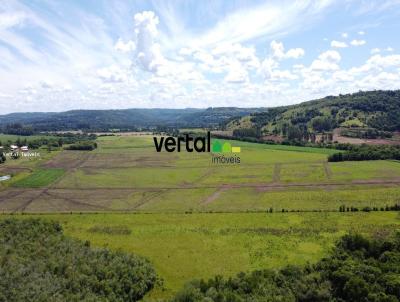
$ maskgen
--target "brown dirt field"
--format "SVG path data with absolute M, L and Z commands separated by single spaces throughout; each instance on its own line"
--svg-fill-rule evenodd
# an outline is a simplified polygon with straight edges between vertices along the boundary
M 159 158 L 148 156 L 142 156 L 138 157 L 134 154 L 119 154 L 116 156 L 112 154 L 94 154 L 89 155 L 91 156 L 79 167 L 85 168 L 96 169 L 111 169 L 120 168 L 143 167 L 173 167 L 172 163 L 174 162 L 175 158 L 170 157 L 166 158 L 163 157 Z
M 30 172 L 34 171 L 32 169 L 28 167 L 24 167 L 18 166 L 19 167 L 11 166 L 0 167 L 0 174 L 13 174 L 21 172 Z
M 205 188 L 214 189 L 216 190 L 201 203 L 204 205 L 216 201 L 222 193 L 231 189 L 244 188 L 252 188 L 257 192 L 277 191 L 288 190 L 321 189 L 325 190 L 340 189 L 354 186 L 362 188 L 365 187 L 369 188 L 374 186 L 383 187 L 387 187 L 400 186 L 400 178 L 387 180 L 380 179 L 372 180 L 361 180 L 349 182 L 325 183 L 314 184 L 310 183 L 292 183 L 288 184 L 280 183 L 267 183 L 224 185 L 214 186 L 198 186 L 192 185 L 183 187 L 157 188 L 94 188 L 74 189 L 52 188 L 32 189 L 10 188 L 4 191 L 0 191 L 0 212 L 31 212 L 35 213 L 56 212 L 101 212 L 124 211 L 136 211 L 143 205 L 171 190 L 183 190 L 199 188 Z M 133 193 L 138 194 L 136 199 L 129 201 Z M 116 206 L 115 201 L 124 201 L 122 205 Z
M 123 136 L 151 136 L 154 134 L 151 132 L 117 132 L 113 133 L 109 132 L 93 132 L 95 133 L 90 133 L 93 134 L 98 135 L 98 136 L 102 135 L 106 135 Z
M 85 151 L 75 151 L 65 150 L 58 154 L 52 159 L 43 164 L 42 167 L 47 168 L 62 168 L 66 170 L 70 170 L 75 169 L 82 166 L 86 160 L 87 161 L 90 158 L 91 154 Z
M 227 136 L 232 137 L 233 135 L 233 131 L 231 130 L 221 130 L 219 131 L 211 131 L 211 134 L 216 135 Z
M 336 142 L 342 143 L 357 144 L 357 145 L 361 144 L 382 145 L 400 145 L 400 140 L 398 134 L 395 133 L 392 139 L 366 139 L 354 138 L 342 136 L 340 134 L 340 128 L 336 128 L 333 132 L 333 141 L 338 141 Z
M 261 139 L 264 141 L 272 141 L 277 143 L 281 143 L 284 139 L 282 136 L 274 135 L 265 135 L 264 137 L 263 135 Z

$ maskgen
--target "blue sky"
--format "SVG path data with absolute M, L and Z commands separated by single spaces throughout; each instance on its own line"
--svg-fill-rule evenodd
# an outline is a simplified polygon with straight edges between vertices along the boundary
M 268 107 L 291 104 L 320 97 L 364 90 L 400 88 L 400 1 L 391 0 L 371 1 L 364 0 L 276 1 L 167 1 L 12 1 L 2 0 L 0 4 L 0 113 L 35 111 L 61 111 L 73 109 L 144 108 L 175 108 L 219 106 Z

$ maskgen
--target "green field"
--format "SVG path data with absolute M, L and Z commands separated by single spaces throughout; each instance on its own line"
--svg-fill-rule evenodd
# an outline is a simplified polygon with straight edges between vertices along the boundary
M 270 214 L 258 213 L 150 214 L 65 214 L 44 215 L 40 217 L 61 222 L 67 235 L 85 240 L 90 240 L 93 245 L 137 253 L 149 259 L 155 266 L 157 271 L 164 280 L 164 285 L 154 290 L 150 298 L 168 297 L 182 286 L 185 282 L 194 278 L 207 278 L 219 274 L 227 276 L 235 275 L 238 271 L 247 271 L 259 268 L 278 268 L 288 264 L 303 264 L 316 261 L 326 254 L 340 236 L 350 231 L 371 235 L 387 233 L 400 228 L 400 215 L 395 212 L 372 212 L 370 213 L 276 213 Z
M 38 169 L 31 174 L 26 177 L 19 180 L 13 183 L 13 186 L 23 188 L 38 188 L 48 186 L 58 179 L 64 174 L 64 170 L 62 169 Z
M 340 206 L 363 208 L 368 207 L 380 209 L 400 203 L 400 163 L 395 161 L 372 161 L 328 163 L 327 156 L 336 150 L 248 143 L 232 141 L 232 146 L 241 146 L 240 164 L 216 164 L 211 161 L 212 155 L 208 153 L 156 153 L 151 136 L 109 136 L 97 138 L 98 149 L 89 152 L 79 151 L 66 151 L 44 152 L 38 159 L 9 161 L 0 166 L 1 175 L 12 174 L 12 179 L 0 185 L 0 211 L 7 215 L 11 213 L 37 214 L 46 219 L 61 221 L 67 235 L 90 241 L 96 246 L 105 246 L 139 254 L 149 258 L 164 281 L 164 286 L 153 291 L 148 298 L 169 297 L 186 282 L 194 278 L 211 277 L 216 274 L 233 275 L 240 271 L 267 267 L 278 268 L 288 263 L 299 264 L 316 261 L 328 252 L 337 238 L 349 231 L 358 231 L 372 236 L 399 229 L 399 216 L 397 212 L 380 211 L 376 212 L 338 213 Z

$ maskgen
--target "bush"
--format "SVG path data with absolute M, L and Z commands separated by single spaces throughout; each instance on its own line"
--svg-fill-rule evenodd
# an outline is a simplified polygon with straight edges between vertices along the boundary
M 157 278 L 154 270 L 148 261 L 137 256 L 116 252 L 112 252 L 106 249 L 91 249 L 89 242 L 83 242 L 64 237 L 60 224 L 34 219 L 21 220 L 13 219 L 0 221 L 0 301 L 136 301 L 141 299 L 155 284 Z
M 96 142 L 84 141 L 86 142 L 81 142 L 67 146 L 67 147 L 64 148 L 67 150 L 76 150 L 91 151 L 97 148 L 97 144 Z

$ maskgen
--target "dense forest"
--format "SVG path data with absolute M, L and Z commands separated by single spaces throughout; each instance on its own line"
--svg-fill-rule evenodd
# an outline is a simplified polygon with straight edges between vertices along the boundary
M 328 96 L 324 98 L 295 105 L 271 108 L 264 112 L 257 112 L 244 117 L 239 117 L 228 122 L 225 126 L 229 130 L 244 129 L 255 129 L 261 135 L 276 134 L 290 139 L 309 140 L 310 134 L 317 133 L 330 132 L 337 128 L 341 127 L 354 130 L 345 132 L 344 135 L 355 137 L 366 138 L 391 137 L 391 132 L 400 130 L 400 90 L 392 91 L 383 91 L 379 90 L 335 96 Z
M 201 301 L 230 302 L 249 301 L 256 302 L 260 301 L 267 302 L 320 302 L 324 301 L 337 302 L 395 302 L 400 301 L 400 233 L 388 238 L 368 239 L 356 234 L 343 236 L 330 255 L 314 265 L 309 265 L 305 267 L 288 266 L 278 271 L 272 270 L 264 270 L 247 273 L 239 273 L 236 277 L 226 278 L 219 276 L 209 280 L 200 280 L 189 283 L 175 296 L 174 302 L 192 302 Z
M 41 131 L 83 130 L 98 131 L 108 131 L 112 129 L 135 131 L 135 130 L 152 129 L 159 127 L 217 127 L 222 123 L 234 117 L 238 117 L 265 110 L 266 109 L 260 108 L 215 107 L 217 108 L 197 109 L 133 109 L 111 110 L 78 110 L 56 113 L 16 113 L 0 116 L 0 128 L 3 133 L 11 134 L 28 135 Z
M 147 261 L 137 256 L 120 252 L 112 252 L 106 249 L 99 249 L 91 248 L 89 242 L 83 242 L 71 239 L 63 235 L 62 229 L 59 224 L 35 219 L 8 219 L 0 221 L 0 301 L 8 302 L 19 301 L 138 301 L 157 283 L 157 276 L 151 264 Z

